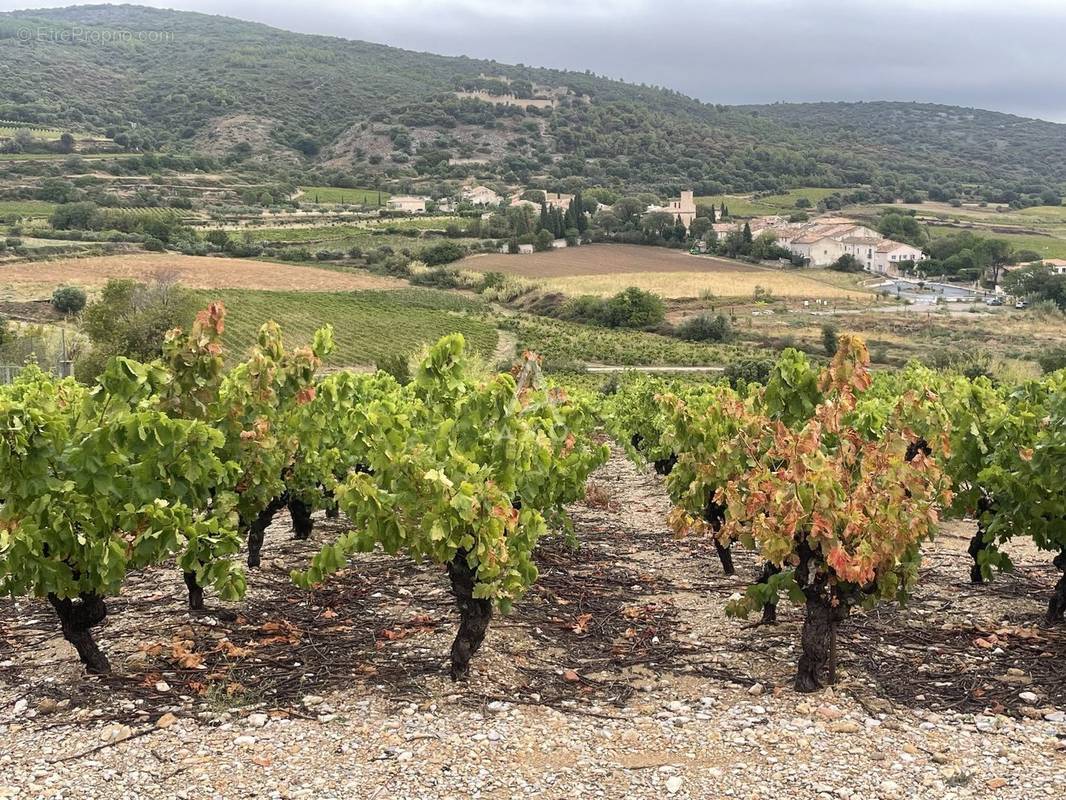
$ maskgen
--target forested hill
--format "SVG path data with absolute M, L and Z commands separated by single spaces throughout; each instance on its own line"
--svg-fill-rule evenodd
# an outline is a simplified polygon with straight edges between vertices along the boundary
M 0 120 L 32 123 L 79 133 L 112 135 L 129 148 L 199 152 L 290 169 L 312 165 L 362 177 L 454 178 L 472 174 L 515 182 L 582 179 L 583 183 L 667 192 L 689 185 L 699 194 L 773 190 L 803 185 L 844 186 L 869 185 L 896 194 L 925 191 L 988 196 L 1066 189 L 1066 126 L 971 109 L 902 103 L 821 104 L 732 107 L 699 102 L 672 91 L 612 81 L 592 74 L 513 66 L 462 57 L 446 57 L 336 38 L 298 34 L 229 18 L 132 6 L 80 6 L 0 14 Z M 554 97 L 555 106 L 532 110 L 460 95 L 476 91 L 496 100 L 509 91 L 520 98 Z

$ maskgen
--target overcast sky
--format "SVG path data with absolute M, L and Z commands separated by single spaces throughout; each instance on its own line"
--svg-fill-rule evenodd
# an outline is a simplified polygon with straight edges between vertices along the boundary
M 667 86 L 708 101 L 726 103 L 879 99 L 928 101 L 992 109 L 1066 122 L 1066 0 L 716 0 L 374 0 L 167 0 L 144 4 L 234 16 L 297 31 L 373 41 L 410 49 L 593 72 L 615 78 Z M 32 5 L 32 0 L 0 0 L 0 11 Z M 43 2 L 38 5 L 69 5 L 61 2 Z

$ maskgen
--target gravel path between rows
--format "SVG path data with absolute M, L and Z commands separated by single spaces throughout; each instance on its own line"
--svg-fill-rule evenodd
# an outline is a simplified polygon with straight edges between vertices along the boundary
M 998 798 L 1023 800 L 1066 797 L 1066 732 L 1061 675 L 1066 636 L 1039 626 L 1045 591 L 1054 578 L 1047 555 L 1016 547 L 1017 572 L 981 588 L 966 584 L 965 527 L 949 527 L 929 552 L 922 589 L 907 610 L 884 609 L 850 620 L 842 634 L 841 682 L 813 696 L 790 690 L 800 613 L 783 607 L 776 628 L 754 628 L 723 616 L 724 601 L 755 571 L 755 560 L 738 552 L 738 578 L 726 578 L 705 544 L 672 539 L 665 526 L 668 502 L 659 480 L 616 455 L 594 478 L 597 507 L 579 503 L 574 512 L 579 551 L 546 550 L 542 583 L 505 619 L 495 620 L 468 684 L 451 684 L 440 669 L 456 624 L 439 570 L 380 555 L 361 556 L 333 594 L 285 595 L 284 573 L 316 547 L 287 538 L 287 518 L 272 526 L 265 549 L 266 569 L 249 575 L 250 595 L 245 605 L 209 601 L 208 617 L 183 612 L 180 578 L 160 569 L 146 572 L 117 601 L 97 637 L 122 675 L 108 684 L 83 675 L 41 603 L 2 601 L 0 614 L 0 798 L 522 798 L 697 798 L 863 800 Z M 186 641 L 198 651 L 264 629 L 310 642 L 303 614 L 317 614 L 324 632 L 343 619 L 342 598 L 358 598 L 364 623 L 342 627 L 348 650 L 302 664 L 273 663 L 268 639 L 240 641 L 256 652 L 226 673 L 212 662 L 197 674 L 168 662 L 171 641 Z M 297 691 L 271 692 L 296 675 Z M 163 641 L 162 654 L 144 643 Z

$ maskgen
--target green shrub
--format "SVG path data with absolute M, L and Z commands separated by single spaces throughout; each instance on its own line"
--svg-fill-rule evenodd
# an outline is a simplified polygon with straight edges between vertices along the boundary
M 629 287 L 607 301 L 605 308 L 605 323 L 611 327 L 648 328 L 660 324 L 665 318 L 665 303 L 658 295 L 633 287 Z
M 748 384 L 755 383 L 765 384 L 769 377 L 774 366 L 774 361 L 767 359 L 760 359 L 750 358 L 733 362 L 727 365 L 724 370 L 724 376 L 733 388 Z
M 83 310 L 87 301 L 87 295 L 85 291 L 78 287 L 70 286 L 68 287 L 59 287 L 53 293 L 51 301 L 54 308 L 61 313 L 68 315 L 77 314 Z
M 377 370 L 387 373 L 395 379 L 402 385 L 409 383 L 411 379 L 409 360 L 407 356 L 398 354 L 389 354 L 381 357 L 377 359 L 375 365 Z
M 677 328 L 676 333 L 680 338 L 691 341 L 700 341 L 723 342 L 731 340 L 733 333 L 728 319 L 722 314 L 712 317 L 708 314 L 702 314 L 687 319 Z
M 1066 346 L 1060 344 L 1059 346 L 1048 349 L 1038 355 L 1036 360 L 1044 373 L 1050 373 L 1062 369 L 1066 369 Z
M 421 250 L 418 257 L 422 261 L 429 266 L 437 266 L 457 261 L 465 255 L 465 249 L 461 244 L 451 241 L 440 241 Z
M 839 334 L 836 325 L 828 323 L 822 326 L 821 332 L 823 348 L 827 356 L 832 357 L 836 354 L 838 346 Z

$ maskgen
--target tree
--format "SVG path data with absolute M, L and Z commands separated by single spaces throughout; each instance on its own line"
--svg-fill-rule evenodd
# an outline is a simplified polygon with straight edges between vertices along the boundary
M 449 241 L 442 241 L 422 249 L 419 254 L 419 260 L 430 266 L 437 266 L 457 261 L 465 255 L 465 248 L 457 242 Z
M 894 212 L 887 212 L 878 222 L 878 231 L 888 238 L 908 243 L 920 248 L 925 244 L 926 234 L 918 221 L 913 215 Z
M 232 242 L 231 238 L 227 232 L 223 230 L 216 229 L 208 232 L 204 237 L 207 242 L 220 250 L 224 252 L 228 252 L 232 246 Z
M 50 223 L 53 228 L 61 230 L 92 230 L 99 227 L 101 218 L 98 208 L 93 202 L 77 202 L 73 203 L 67 203 L 57 206 L 50 218 Z
M 1047 300 L 1055 303 L 1061 309 L 1066 311 L 1066 275 L 1057 274 L 1048 266 L 1041 262 L 1012 271 L 1005 276 L 1003 282 L 1004 288 L 1008 293 L 1020 297 L 1025 297 L 1032 301 Z
M 745 222 L 742 231 L 742 240 L 744 244 L 749 250 L 753 242 L 753 236 L 749 222 Z
M 541 252 L 551 250 L 553 245 L 554 235 L 552 231 L 548 229 L 542 229 L 537 232 L 534 241 L 534 249 Z
M 821 329 L 821 333 L 823 349 L 828 357 L 832 357 L 836 355 L 839 345 L 839 337 L 837 327 L 831 323 L 825 323 Z
M 1013 262 L 1013 253 L 1010 243 L 1005 240 L 997 239 L 983 239 L 979 251 L 983 261 L 988 264 L 988 283 L 992 288 L 998 285 L 1002 267 Z
M 687 239 L 688 231 L 679 214 L 675 222 L 673 232 L 673 238 L 679 242 L 683 242 Z
M 703 239 L 707 232 L 713 230 L 712 226 L 713 222 L 708 217 L 702 216 L 698 216 L 691 222 L 688 233 L 695 239 Z
M 677 329 L 677 337 L 692 341 L 703 341 L 722 342 L 729 341 L 733 334 L 729 321 L 724 315 L 720 314 L 712 318 L 708 313 L 687 318 Z
M 636 221 L 645 211 L 648 204 L 639 198 L 631 197 L 623 197 L 616 202 L 612 207 L 611 211 L 623 226 Z
M 666 238 L 668 234 L 674 232 L 674 216 L 668 212 L 662 211 L 651 211 L 644 214 L 641 218 L 641 227 L 646 236 Z
M 147 362 L 161 355 L 165 333 L 171 329 L 189 326 L 195 316 L 196 302 L 192 294 L 173 282 L 161 281 L 146 285 L 130 280 L 111 279 L 105 286 L 98 299 L 86 306 L 82 321 L 83 329 L 91 344 L 91 349 L 79 357 L 75 365 L 75 373 L 82 381 L 90 381 L 103 372 L 109 360 L 115 356 L 124 356 Z
M 646 328 L 660 324 L 665 318 L 665 303 L 658 295 L 633 287 L 629 287 L 608 300 L 605 311 L 605 323 L 611 327 Z
M 1037 361 L 1045 375 L 1059 370 L 1066 369 L 1066 346 L 1060 345 L 1056 347 L 1049 347 L 1037 356 Z
M 54 308 L 61 313 L 69 316 L 81 312 L 86 305 L 87 297 L 86 293 L 82 288 L 71 286 L 66 287 L 60 287 L 54 290 L 51 301 Z
M 75 145 L 75 139 L 69 132 L 63 132 L 58 141 L 58 148 L 59 152 L 66 154 L 73 152 Z
M 770 230 L 763 231 L 754 239 L 749 248 L 749 252 L 752 258 L 762 261 L 777 258 L 788 257 L 788 251 L 777 245 L 777 234 Z
M 835 261 L 829 265 L 829 269 L 842 272 L 861 272 L 863 269 L 863 265 L 854 255 L 847 253 L 841 256 Z

